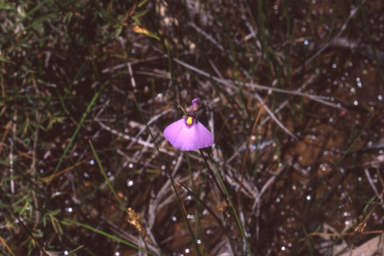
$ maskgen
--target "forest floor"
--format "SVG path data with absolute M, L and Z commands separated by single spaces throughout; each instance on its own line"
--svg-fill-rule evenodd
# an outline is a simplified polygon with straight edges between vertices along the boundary
M 115 0 L 81 1 L 22 0 L 14 2 L 1 1 L 0 8 L 0 84 L 1 88 L 0 109 L 0 255 L 101 255 L 319 255 L 382 255 L 384 244 L 381 234 L 384 227 L 384 102 L 384 2 L 376 0 L 358 0 L 338 1 L 325 0 L 269 1 L 231 0 L 209 1 L 132 1 Z M 202 150 L 182 151 L 172 146 L 163 135 L 164 128 L 182 117 L 194 98 L 201 98 L 198 121 L 210 130 L 214 139 L 213 145 Z

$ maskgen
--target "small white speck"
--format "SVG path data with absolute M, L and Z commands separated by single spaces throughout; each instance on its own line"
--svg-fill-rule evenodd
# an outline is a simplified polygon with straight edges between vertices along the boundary
M 90 160 L 90 164 L 93 165 L 94 165 L 94 160 Z
M 309 195 L 305 198 L 308 200 L 312 199 L 311 198 L 311 196 Z

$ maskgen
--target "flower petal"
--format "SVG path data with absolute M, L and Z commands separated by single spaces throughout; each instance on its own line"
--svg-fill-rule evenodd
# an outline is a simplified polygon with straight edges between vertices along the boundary
M 191 150 L 208 147 L 212 145 L 214 141 L 213 137 L 209 130 L 203 125 L 200 122 L 196 121 L 195 127 L 193 129 L 194 135 L 191 135 L 190 147 L 194 149 Z
M 207 128 L 206 128 L 194 118 L 192 125 L 186 125 L 186 119 L 182 119 L 177 121 L 168 126 L 164 131 L 164 135 L 167 140 L 175 147 L 185 151 L 195 150 L 201 148 L 207 147 L 213 144 L 213 138 L 211 134 Z

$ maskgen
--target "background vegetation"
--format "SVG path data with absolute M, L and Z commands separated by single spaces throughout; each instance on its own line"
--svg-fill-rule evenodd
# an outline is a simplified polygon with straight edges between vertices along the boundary
M 335 1 L 328 0 L 266 1 L 237 0 L 201 1 L 137 1 L 109 0 L 87 1 L 22 0 L 0 2 L 1 31 L 0 36 L 0 87 L 0 173 L 0 255 L 249 255 L 360 255 L 358 249 L 374 254 L 382 245 L 380 234 L 384 227 L 383 201 L 384 67 L 384 3 L 379 0 L 357 0 Z M 214 145 L 203 152 L 183 152 L 172 147 L 163 136 L 164 127 L 183 116 L 176 102 L 187 109 L 196 96 L 202 101 L 198 120 L 211 130 L 215 140 Z

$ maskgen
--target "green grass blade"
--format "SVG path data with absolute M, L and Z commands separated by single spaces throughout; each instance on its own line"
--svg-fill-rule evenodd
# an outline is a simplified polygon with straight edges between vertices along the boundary
M 91 109 L 95 103 L 101 92 L 104 88 L 109 82 L 110 81 L 106 81 L 95 94 L 92 99 L 83 115 L 73 135 L 72 136 L 70 141 L 65 149 L 63 154 L 60 159 L 54 171 L 51 175 L 53 176 L 58 170 L 62 162 L 72 145 L 81 127 L 89 113 Z
M 151 252 L 141 248 L 131 243 L 117 237 L 113 235 L 107 233 L 103 231 L 92 227 L 83 223 L 78 222 L 70 219 L 64 219 L 64 220 L 60 222 L 64 225 L 70 225 L 72 224 L 77 225 L 90 230 L 94 232 L 102 235 L 112 239 L 116 241 L 129 246 L 136 249 L 149 254 L 150 255 L 157 256 Z

